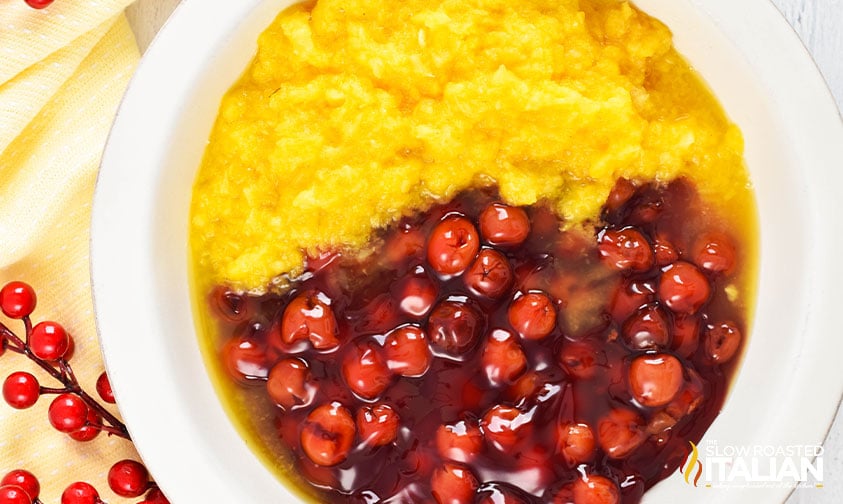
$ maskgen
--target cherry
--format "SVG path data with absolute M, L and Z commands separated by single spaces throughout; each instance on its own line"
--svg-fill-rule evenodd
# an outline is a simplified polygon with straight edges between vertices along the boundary
M 522 208 L 509 206 L 499 203 L 494 203 L 483 210 L 479 217 L 480 232 L 484 240 L 491 245 L 507 247 L 517 246 L 524 242 L 530 234 L 530 221 L 526 213 Z
M 115 404 L 116 402 L 110 382 L 105 371 L 99 375 L 99 376 L 96 382 L 96 389 L 99 396 L 106 402 L 110 404 Z
M 632 197 L 635 193 L 636 187 L 632 182 L 625 178 L 619 178 L 608 195 L 605 205 L 606 211 L 614 213 L 621 209 Z
M 699 317 L 691 315 L 692 316 L 675 316 L 673 322 L 673 330 L 672 347 L 677 355 L 688 358 L 695 353 L 699 345 L 701 326 L 701 321 Z
M 368 400 L 375 399 L 387 389 L 391 381 L 391 373 L 381 354 L 381 350 L 373 341 L 356 343 L 349 350 L 342 362 L 342 374 L 351 391 L 361 398 Z
M 653 245 L 656 265 L 661 266 L 666 266 L 678 260 L 679 258 L 679 254 L 674 245 L 667 240 L 664 236 L 657 234 Z
M 461 301 L 448 299 L 442 302 L 435 307 L 428 320 L 428 334 L 435 350 L 452 358 L 461 359 L 475 347 L 479 339 L 480 333 L 483 329 L 481 316 L 473 306 Z
M 655 297 L 656 290 L 654 285 L 647 281 L 629 280 L 622 283 L 617 289 L 609 306 L 609 311 L 614 320 L 619 323 L 623 322 L 637 310 L 643 306 L 651 302 Z
M 337 465 L 346 459 L 351 449 L 355 435 L 355 423 L 349 410 L 337 401 L 327 404 L 321 405 L 310 412 L 305 421 L 301 431 L 300 440 L 303 451 L 311 461 L 318 465 L 327 467 Z
M 37 323 L 32 330 L 30 340 L 30 347 L 34 355 L 41 359 L 49 361 L 55 361 L 60 359 L 65 356 L 70 344 L 70 338 L 66 331 L 60 324 L 49 321 Z
M 433 230 L 428 238 L 427 252 L 428 264 L 439 274 L 446 277 L 461 275 L 471 264 L 479 249 L 479 237 L 476 229 L 470 221 L 461 216 L 451 215 L 444 218 Z
M 0 291 L 0 310 L 8 317 L 14 319 L 21 319 L 30 315 L 34 310 L 36 305 L 37 299 L 34 289 L 29 285 L 23 282 L 14 281 L 5 285 Z
M 483 249 L 465 275 L 465 283 L 470 292 L 476 295 L 496 299 L 506 294 L 512 285 L 514 280 L 513 271 L 506 257 L 501 253 L 493 249 Z
M 436 444 L 439 455 L 444 458 L 453 460 L 458 462 L 469 463 L 483 450 L 483 434 L 479 426 L 476 421 L 461 420 L 455 423 L 442 425 L 437 429 L 436 436 Z
M 365 406 L 360 409 L 357 414 L 357 425 L 359 436 L 364 444 L 374 447 L 386 445 L 392 443 L 397 437 L 400 418 L 393 408 L 385 404 L 378 404 L 374 406 Z
M 40 484 L 38 480 L 33 474 L 28 471 L 20 469 L 15 469 L 6 474 L 0 482 L 0 486 L 15 486 L 21 488 L 27 495 L 30 499 L 34 500 L 38 498 L 40 493 Z M 3 503 L 2 499 L 0 499 L 0 503 Z
M 12 408 L 19 409 L 26 409 L 34 405 L 37 401 L 40 395 L 40 386 L 36 377 L 30 373 L 24 372 L 14 372 L 5 379 L 3 386 L 3 395 L 4 399 Z
M 662 303 L 675 313 L 686 314 L 696 313 L 709 299 L 711 292 L 711 288 L 709 282 L 696 266 L 683 261 L 678 261 L 663 269 L 659 282 L 659 298 Z
M 264 379 L 268 376 L 267 357 L 263 347 L 249 336 L 241 335 L 228 340 L 224 345 L 221 351 L 222 363 L 229 376 L 239 383 L 246 384 Z
M 703 234 L 695 241 L 691 252 L 694 263 L 704 270 L 714 274 L 721 274 L 728 275 L 733 271 L 737 262 L 737 253 L 734 245 L 732 241 L 726 234 L 721 232 L 712 231 Z
M 399 300 L 399 309 L 406 314 L 418 319 L 427 315 L 435 303 L 438 294 L 437 287 L 428 275 L 422 266 L 418 266 L 412 275 L 405 278 L 397 285 L 397 296 Z
M 55 398 L 50 405 L 48 411 L 48 418 L 52 426 L 57 430 L 64 433 L 70 433 L 78 430 L 85 426 L 88 415 L 88 407 L 80 397 L 74 394 L 66 393 L 62 393 Z
M 78 430 L 69 433 L 68 435 L 73 439 L 80 442 L 87 442 L 92 440 L 98 436 L 101 431 L 102 419 L 99 413 L 94 410 L 89 408 L 86 420 L 86 424 Z
M 98 493 L 92 485 L 84 482 L 75 482 L 67 487 L 62 494 L 61 499 L 61 504 L 102 504 Z
M 443 466 L 437 469 L 433 474 L 431 478 L 431 490 L 434 498 L 438 504 L 472 504 L 474 501 L 474 496 L 479 484 L 477 479 L 469 468 L 461 464 L 446 462 Z
M 269 397 L 279 406 L 288 411 L 304 406 L 310 405 L 316 393 L 316 387 L 312 382 L 312 377 L 307 362 L 299 358 L 289 358 L 280 361 L 273 366 L 269 373 L 266 385 Z
M 568 375 L 578 379 L 585 380 L 594 377 L 601 368 L 606 368 L 608 362 L 605 352 L 601 349 L 593 342 L 589 340 L 581 340 L 583 341 L 564 342 L 560 356 L 560 363 Z
M 292 345 L 298 341 L 307 340 L 318 350 L 330 350 L 339 346 L 337 322 L 333 310 L 330 305 L 331 301 L 326 295 L 318 291 L 308 291 L 300 294 L 288 304 L 282 317 L 281 331 L 280 338 L 285 345 Z
M 598 253 L 605 264 L 614 269 L 621 271 L 643 272 L 651 268 L 654 263 L 654 256 L 653 251 L 649 243 L 642 233 L 633 227 L 627 227 L 619 230 L 607 229 L 601 232 L 598 238 Z
M 609 458 L 616 459 L 622 459 L 628 456 L 640 446 L 647 439 L 643 429 L 644 423 L 642 418 L 632 410 L 624 408 L 616 408 L 609 411 L 604 417 L 599 420 L 597 433 L 600 446 Z
M 482 358 L 483 369 L 490 383 L 494 386 L 513 383 L 525 370 L 527 366 L 527 359 L 521 346 L 514 335 L 509 331 L 502 329 L 496 329 L 491 332 L 483 351 Z
M 482 420 L 483 429 L 487 441 L 499 450 L 505 452 L 511 449 L 522 439 L 526 436 L 530 428 L 533 411 L 525 413 L 514 407 L 503 405 L 496 405 L 485 414 Z
M 433 359 L 426 335 L 421 328 L 411 325 L 406 325 L 389 332 L 386 336 L 384 346 L 388 368 L 395 373 L 407 377 L 416 377 L 423 376 L 429 368 Z
M 55 0 L 24 0 L 31 8 L 38 9 L 43 9 L 47 7 L 52 4 Z
M 389 236 L 385 244 L 385 252 L 386 260 L 392 264 L 399 264 L 403 262 L 407 259 L 418 255 L 424 248 L 425 242 L 425 238 L 421 231 L 414 227 L 406 226 Z
M 560 425 L 558 432 L 558 447 L 557 452 L 561 453 L 569 466 L 574 467 L 580 464 L 590 462 L 594 456 L 596 443 L 593 432 L 587 424 L 581 423 L 564 423 Z
M 112 491 L 119 496 L 133 498 L 141 495 L 149 488 L 149 475 L 147 469 L 140 463 L 136 461 L 128 459 L 124 459 L 114 464 L 109 470 L 107 478 L 108 484 Z
M 629 369 L 629 385 L 632 396 L 643 406 L 656 407 L 665 405 L 672 401 L 679 392 L 684 382 L 683 367 L 677 358 L 669 354 L 647 354 L 636 357 L 632 362 Z
M 152 488 L 146 495 L 144 500 L 137 504 L 170 504 L 169 500 L 166 498 L 159 488 Z
M 595 475 L 587 475 L 564 487 L 554 498 L 554 504 L 618 504 L 621 502 L 619 486 L 606 477 Z
M 662 308 L 656 304 L 650 304 L 641 308 L 628 319 L 622 326 L 622 335 L 625 342 L 630 348 L 636 350 L 666 348 L 670 342 L 669 323 L 667 316 Z
M 225 287 L 220 286 L 214 289 L 211 293 L 211 305 L 214 309 L 214 312 L 223 320 L 230 323 L 235 323 L 242 322 L 248 319 L 249 315 L 248 304 L 246 298 L 243 294 L 239 294 Z
M 492 483 L 486 483 L 478 489 L 475 504 L 528 504 L 534 501 L 521 491 L 509 485 L 494 482 Z
M 21 486 L 7 484 L 0 486 L 0 504 L 32 504 L 33 500 Z
M 705 343 L 705 347 L 706 355 L 713 361 L 719 364 L 725 363 L 731 360 L 736 354 L 740 346 L 742 338 L 741 331 L 733 321 L 727 321 L 714 325 L 710 325 L 706 328 Z
M 541 292 L 529 292 L 515 299 L 511 304 L 508 310 L 508 319 L 513 328 L 524 338 L 533 340 L 542 339 L 552 332 L 556 324 L 556 310 L 551 299 L 545 294 Z

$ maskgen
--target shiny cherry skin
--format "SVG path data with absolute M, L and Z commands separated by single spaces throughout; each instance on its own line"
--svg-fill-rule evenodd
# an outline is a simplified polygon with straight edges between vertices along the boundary
M 505 295 L 513 285 L 514 277 L 513 270 L 505 255 L 495 249 L 483 249 L 478 255 L 476 259 L 464 276 L 464 280 L 467 287 L 473 294 L 493 299 L 498 299 Z
M 616 322 L 621 323 L 625 321 L 640 308 L 654 300 L 656 296 L 656 287 L 649 281 L 627 280 L 620 284 L 614 294 L 612 300 L 609 305 L 609 313 Z
M 480 338 L 480 333 L 482 329 L 482 318 L 478 310 L 468 303 L 456 300 L 445 300 L 435 307 L 428 320 L 428 333 L 433 347 L 436 352 L 458 360 L 462 358 L 475 348 Z
M 493 386 L 499 386 L 512 383 L 526 371 L 528 360 L 516 336 L 509 331 L 502 329 L 494 329 L 489 336 L 483 349 L 482 360 L 483 369 L 489 382 Z
M 91 485 L 85 482 L 75 482 L 67 487 L 62 494 L 61 499 L 61 504 L 100 504 L 101 502 L 97 490 Z
M 480 243 L 478 233 L 474 225 L 467 219 L 461 216 L 451 215 L 444 218 L 432 231 L 428 239 L 427 250 L 428 263 L 435 272 L 444 277 L 456 276 L 462 274 L 472 263 L 479 250 Z
M 477 479 L 472 472 L 470 468 L 461 464 L 446 462 L 443 466 L 434 471 L 431 480 L 431 488 L 433 496 L 438 504 L 472 504 L 479 484 Z
M 24 490 L 29 497 L 33 500 L 38 498 L 40 494 L 40 483 L 33 473 L 22 469 L 15 469 L 6 474 L 0 481 L 0 486 L 5 486 L 7 485 L 16 486 Z
M 705 340 L 704 344 L 707 357 L 715 363 L 722 364 L 732 360 L 739 350 L 742 338 L 741 332 L 736 323 L 729 321 L 723 322 L 711 325 L 706 328 Z
M 633 453 L 646 439 L 646 435 L 643 429 L 644 423 L 642 418 L 635 411 L 625 408 L 616 408 L 609 411 L 604 417 L 599 420 L 597 428 L 597 434 L 599 445 L 609 458 L 616 459 L 623 459 Z
M 26 409 L 34 405 L 40 396 L 40 384 L 35 376 L 26 372 L 14 372 L 5 379 L 3 386 L 3 395 L 4 399 L 12 408 L 19 409 Z
M 56 361 L 64 357 L 70 346 L 70 338 L 66 331 L 60 324 L 49 321 L 45 321 L 37 324 L 33 327 L 30 339 L 30 347 L 32 351 L 38 358 L 49 361 Z
M 330 350 L 339 346 L 337 321 L 329 299 L 325 294 L 317 291 L 308 291 L 300 294 L 289 303 L 283 313 L 280 334 L 281 341 L 286 345 L 291 345 L 303 340 L 309 340 L 316 350 Z
M 223 346 L 221 353 L 221 359 L 225 370 L 232 379 L 242 384 L 256 383 L 266 378 L 269 372 L 267 356 L 263 347 L 254 338 L 244 335 L 229 339 Z
M 570 467 L 575 467 L 580 464 L 592 461 L 594 457 L 596 444 L 595 437 L 590 427 L 584 423 L 565 423 L 560 425 L 558 432 L 558 447 L 557 452 L 561 454 Z
M 287 358 L 276 363 L 272 368 L 269 373 L 266 385 L 268 395 L 275 403 L 286 411 L 299 407 L 311 405 L 316 392 L 316 386 L 312 381 L 310 371 L 307 362 L 299 358 Z
M 66 393 L 62 393 L 55 397 L 48 409 L 48 418 L 52 426 L 60 432 L 69 433 L 79 430 L 86 424 L 88 415 L 88 407 L 80 397 L 74 394 Z
M 654 265 L 654 254 L 650 244 L 642 233 L 633 227 L 627 227 L 619 230 L 606 229 L 598 237 L 598 251 L 601 258 L 606 265 L 616 270 L 621 271 L 643 272 L 648 270 Z
M 720 274 L 727 275 L 733 272 L 737 263 L 737 252 L 734 243 L 725 233 L 714 231 L 710 231 L 705 233 L 698 237 L 693 246 L 691 252 L 694 263 L 703 270 L 715 274 Z
M 661 303 L 674 312 L 680 314 L 695 314 L 707 302 L 711 294 L 711 287 L 707 279 L 697 267 L 685 261 L 678 261 L 663 269 L 659 280 L 658 293 Z
M 113 464 L 108 473 L 107 480 L 109 486 L 114 493 L 120 496 L 131 498 L 138 497 L 144 493 L 149 487 L 149 475 L 145 466 L 138 462 L 130 459 L 124 459 Z
M 441 425 L 436 432 L 436 444 L 439 455 L 443 458 L 465 463 L 470 463 L 479 454 L 483 451 L 484 441 L 483 434 L 477 422 L 472 420 L 461 420 L 452 424 Z
M 544 292 L 529 292 L 513 300 L 508 310 L 508 320 L 517 333 L 526 339 L 535 340 L 542 339 L 550 334 L 556 326 L 557 314 L 552 300 Z
M 621 502 L 619 486 L 604 476 L 594 475 L 587 475 L 565 486 L 554 498 L 554 504 L 618 504 Z
M 20 319 L 30 315 L 34 310 L 37 303 L 37 297 L 33 288 L 27 283 L 17 281 L 13 281 L 5 285 L 0 291 L 0 310 L 8 317 L 14 319 Z
M 434 306 L 438 293 L 437 285 L 433 281 L 422 266 L 418 266 L 412 274 L 400 281 L 397 287 L 398 307 L 403 313 L 416 319 L 420 319 L 426 316 Z
M 670 325 L 667 315 L 661 307 L 656 304 L 650 304 L 643 306 L 624 322 L 621 333 L 625 342 L 630 349 L 637 350 L 666 348 L 670 343 Z
M 400 420 L 399 416 L 395 410 L 390 406 L 386 404 L 379 404 L 372 406 L 365 406 L 358 410 L 357 417 L 357 424 L 358 434 L 363 443 L 372 447 L 382 446 L 390 444 L 397 439 Z
M 28 6 L 35 9 L 43 9 L 47 7 L 52 4 L 55 0 L 25 0 Z
M 214 309 L 215 314 L 224 321 L 231 323 L 237 323 L 246 321 L 250 314 L 250 312 L 246 295 L 235 292 L 228 288 L 220 286 L 214 289 L 210 294 L 211 300 L 211 305 Z
M 350 348 L 342 362 L 342 374 L 350 390 L 363 399 L 372 400 L 380 396 L 390 385 L 392 378 L 390 370 L 381 353 L 381 348 L 373 341 L 359 342 Z
M 518 444 L 520 440 L 524 439 L 531 429 L 530 423 L 532 418 L 532 411 L 525 413 L 514 407 L 503 405 L 496 405 L 485 414 L 482 420 L 482 425 L 486 440 L 497 449 L 505 452 Z
M 407 325 L 395 329 L 387 334 L 384 343 L 384 351 L 389 369 L 396 374 L 407 377 L 419 377 L 425 375 L 433 360 L 427 336 L 422 328 L 412 325 Z
M 495 246 L 512 247 L 519 245 L 525 241 L 529 235 L 531 230 L 530 220 L 525 211 L 521 208 L 498 203 L 494 203 L 483 210 L 479 217 L 480 232 L 485 242 Z
M 679 392 L 684 382 L 684 373 L 683 366 L 677 358 L 669 354 L 657 353 L 655 354 L 645 354 L 634 358 L 630 365 L 628 382 L 631 394 L 639 404 L 649 407 L 657 407 L 666 405 L 674 399 Z
M 307 417 L 301 431 L 300 440 L 303 451 L 314 464 L 326 467 L 334 466 L 344 461 L 347 457 L 352 447 L 356 432 L 354 419 L 348 409 L 338 402 L 334 402 L 316 407 Z
M 116 402 L 111 385 L 106 372 L 102 372 L 97 379 L 95 387 L 99 396 L 106 402 L 110 404 L 115 404 Z
M 0 488 L 0 504 L 32 504 L 33 500 L 24 489 L 16 485 L 2 485 Z
M 656 265 L 661 267 L 666 266 L 678 260 L 679 258 L 679 254 L 674 245 L 663 236 L 661 235 L 656 235 L 653 246 Z
M 94 410 L 89 408 L 85 425 L 81 428 L 68 434 L 70 437 L 76 441 L 83 442 L 87 442 L 96 438 L 101 432 L 102 419 L 99 413 Z

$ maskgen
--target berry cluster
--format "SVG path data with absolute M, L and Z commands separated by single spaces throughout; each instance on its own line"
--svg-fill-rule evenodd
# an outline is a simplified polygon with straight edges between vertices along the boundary
M 3 382 L 2 395 L 8 405 L 16 409 L 31 408 L 42 396 L 55 395 L 48 409 L 48 419 L 53 428 L 77 441 L 84 442 L 91 441 L 102 432 L 131 440 L 124 424 L 81 387 L 69 362 L 73 352 L 73 339 L 60 324 L 52 321 L 43 321 L 33 325 L 30 317 L 36 306 L 37 296 L 31 285 L 14 280 L 0 289 L 0 309 L 6 317 L 22 321 L 26 335 L 23 340 L 4 324 L 0 322 L 0 356 L 7 350 L 26 356 L 59 383 L 59 387 L 44 387 L 32 373 L 20 371 L 13 372 Z M 131 460 L 122 460 L 112 466 L 108 475 L 108 486 L 118 495 L 130 498 L 145 496 L 141 504 L 167 504 L 166 498 L 150 479 L 147 470 L 141 463 Z M 38 479 L 28 471 L 17 469 L 7 473 L 0 483 L 0 504 L 39 504 L 40 485 Z M 96 489 L 88 483 L 76 482 L 67 487 L 61 497 L 61 504 L 103 504 Z M 114 405 L 115 399 L 108 379 L 104 371 L 97 379 L 95 387 L 99 398 L 106 403 Z
M 496 194 L 475 190 L 390 228 L 374 241 L 372 252 L 354 255 L 332 252 L 308 258 L 304 272 L 284 294 L 242 295 L 220 286 L 209 298 L 222 331 L 221 361 L 231 378 L 243 386 L 253 404 L 267 403 L 254 418 L 277 417 L 264 436 L 280 436 L 303 479 L 327 502 L 354 502 L 384 499 L 438 503 L 636 502 L 647 487 L 674 471 L 686 453 L 688 440 L 697 441 L 720 409 L 731 363 L 741 347 L 742 309 L 727 299 L 724 287 L 734 282 L 739 259 L 733 241 L 695 207 L 696 191 L 686 182 L 638 186 L 621 179 L 607 201 L 601 226 L 591 235 L 565 227 L 547 206 L 515 207 L 501 203 Z

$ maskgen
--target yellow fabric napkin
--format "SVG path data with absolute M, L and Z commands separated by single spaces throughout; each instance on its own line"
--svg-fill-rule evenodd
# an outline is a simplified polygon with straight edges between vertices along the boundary
M 0 285 L 17 278 L 34 286 L 39 297 L 33 321 L 52 319 L 66 327 L 76 342 L 71 364 L 85 389 L 94 392 L 94 382 L 103 369 L 94 323 L 88 260 L 89 222 L 92 196 L 101 154 L 118 105 L 140 55 L 123 11 L 132 0 L 58 0 L 45 10 L 32 10 L 21 0 L 0 0 Z M 106 476 L 111 464 L 124 458 L 139 459 L 130 442 L 101 434 L 90 443 L 79 443 L 52 429 L 47 418 L 47 408 L 53 396 L 44 396 L 30 409 L 17 412 L 0 400 L 0 477 L 15 467 L 29 470 L 39 478 L 42 486 L 41 500 L 46 504 L 59 504 L 62 491 L 73 481 L 86 481 L 98 488 L 101 498 L 110 504 L 140 501 L 118 498 L 108 488 Z M 7 352 L 0 356 L 0 381 L 17 369 L 35 374 L 44 386 L 60 385 L 20 355 Z M 18 334 L 23 334 L 22 323 L 1 319 Z

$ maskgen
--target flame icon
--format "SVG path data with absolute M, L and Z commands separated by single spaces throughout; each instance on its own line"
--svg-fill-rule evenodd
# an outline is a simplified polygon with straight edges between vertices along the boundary
M 692 442 L 688 441 L 691 447 L 691 451 L 679 469 L 683 473 L 685 482 L 691 484 L 690 479 L 696 466 L 696 474 L 693 480 L 693 485 L 697 487 L 703 471 L 701 462 L 699 459 L 699 454 L 697 446 Z

